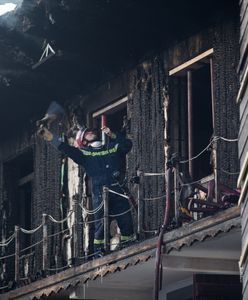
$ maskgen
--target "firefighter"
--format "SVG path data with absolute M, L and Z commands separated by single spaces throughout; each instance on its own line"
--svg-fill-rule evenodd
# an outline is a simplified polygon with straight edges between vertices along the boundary
M 48 141 L 59 150 L 65 154 L 78 164 L 83 166 L 88 176 L 91 180 L 92 186 L 92 204 L 93 210 L 97 210 L 100 206 L 102 202 L 102 195 L 103 185 L 119 193 L 123 194 L 122 182 L 123 174 L 123 157 L 131 150 L 132 146 L 131 140 L 118 133 L 116 134 L 111 131 L 107 126 L 101 129 L 109 138 L 108 144 L 103 145 L 100 139 L 99 135 L 95 129 L 88 128 L 84 130 L 78 130 L 76 137 L 76 147 L 67 144 L 61 141 L 46 128 L 43 128 L 42 133 L 44 140 Z M 128 200 L 116 194 L 109 193 L 109 215 L 120 215 L 115 218 L 116 219 L 121 232 L 121 242 L 128 243 L 132 240 L 134 235 L 132 217 L 130 210 L 126 215 L 121 213 L 128 211 L 130 207 Z M 103 253 L 104 240 L 103 215 L 103 206 L 94 216 L 94 253 Z

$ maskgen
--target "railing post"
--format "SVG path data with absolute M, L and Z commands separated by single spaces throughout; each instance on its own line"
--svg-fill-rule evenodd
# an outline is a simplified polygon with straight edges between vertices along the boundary
M 214 172 L 215 189 L 215 202 L 219 203 L 220 202 L 219 195 L 219 188 L 218 167 L 218 157 L 217 159 L 218 151 L 217 140 L 215 140 L 213 144 L 213 156 Z
M 192 157 L 193 157 L 193 150 L 194 152 L 193 145 L 193 106 L 192 83 L 192 72 L 193 71 L 189 70 L 187 72 L 187 82 L 188 92 L 187 96 L 188 106 L 188 148 L 189 168 L 189 174 L 192 180 L 193 180 L 193 173 L 194 169 Z
M 211 56 L 210 60 L 210 64 L 211 84 L 211 88 L 212 108 L 212 115 L 213 125 L 214 135 L 216 135 L 216 119 L 215 114 L 216 116 L 215 97 L 215 89 L 214 74 L 214 70 L 213 59 Z M 217 153 L 218 148 L 217 143 L 217 139 L 213 144 L 213 157 L 214 170 L 215 190 L 215 201 L 218 202 L 219 202 L 219 188 L 218 167 L 219 169 L 218 162 L 218 156 L 217 158 L 218 151 Z
M 137 225 L 137 231 L 138 239 L 140 239 L 143 232 L 143 186 L 144 176 L 143 172 L 138 170 L 137 173 L 138 178 L 139 176 L 138 194 L 138 201 L 137 206 L 138 204 Z
M 109 227 L 109 201 L 108 197 L 109 191 L 107 187 L 105 185 L 103 188 L 103 194 L 104 212 L 104 248 L 106 252 L 109 252 L 110 248 L 110 244 Z
M 15 226 L 15 282 L 18 283 L 19 283 L 20 277 L 20 226 Z
M 178 225 L 179 217 L 179 192 L 178 194 L 179 189 L 178 174 L 178 170 L 177 166 L 176 166 L 173 171 L 175 172 L 173 172 L 174 178 L 174 214 L 176 225 Z
M 48 267 L 48 218 L 47 214 L 43 214 L 42 217 L 43 235 L 42 253 L 42 268 L 44 272 L 46 272 Z
M 72 260 L 73 258 L 73 262 L 76 266 L 76 262 L 79 255 L 78 250 L 78 195 L 74 195 L 73 198 L 73 204 L 74 222 L 72 227 L 73 235 L 73 247 L 72 251 L 73 255 Z

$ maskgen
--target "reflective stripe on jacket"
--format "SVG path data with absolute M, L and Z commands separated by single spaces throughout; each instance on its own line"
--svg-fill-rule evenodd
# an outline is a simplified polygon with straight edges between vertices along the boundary
M 113 174 L 118 171 L 120 172 L 123 166 L 123 162 L 125 158 L 125 154 L 129 152 L 132 147 L 132 141 L 119 134 L 117 134 L 116 139 L 111 139 L 108 144 L 103 146 L 100 148 L 94 148 L 90 146 L 80 149 L 62 142 L 57 148 L 64 153 L 74 161 L 78 164 L 83 166 L 88 176 L 92 178 L 92 183 L 94 184 L 101 185 L 114 183 L 117 180 L 113 178 Z

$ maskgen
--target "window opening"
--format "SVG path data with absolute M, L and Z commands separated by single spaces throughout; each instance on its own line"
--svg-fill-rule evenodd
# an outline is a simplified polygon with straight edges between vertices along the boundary
M 92 119 L 93 127 L 101 129 L 101 116 L 105 114 L 106 120 L 106 126 L 110 128 L 113 132 L 119 132 L 125 135 L 126 134 L 127 120 L 127 102 L 128 98 L 124 97 L 95 112 L 92 115 Z M 126 166 L 126 159 L 124 155 L 123 158 L 122 167 L 123 173 L 124 173 Z
M 11 212 L 12 226 L 18 225 L 25 229 L 30 230 L 31 228 L 31 221 L 32 212 L 31 214 L 32 200 L 32 193 L 33 167 L 33 154 L 32 150 L 30 150 L 9 161 L 4 163 L 4 174 L 6 182 L 6 190 L 8 197 L 8 201 L 10 201 L 12 209 Z M 24 248 L 30 245 L 30 235 L 23 234 L 21 240 L 21 248 Z
M 178 142 L 177 148 L 180 155 L 184 159 L 189 159 L 187 171 L 192 180 L 197 180 L 212 174 L 212 169 L 210 161 L 211 157 L 211 151 L 206 151 L 196 159 L 191 159 L 201 152 L 209 143 L 213 134 L 213 111 L 212 88 L 212 74 L 210 57 L 209 56 L 213 51 L 210 49 L 197 57 L 175 68 L 169 72 L 173 81 L 173 78 L 177 80 L 177 84 L 175 88 L 179 89 L 176 94 L 177 95 L 174 104 L 178 106 L 174 114 L 179 123 L 177 130 Z M 172 133 L 175 134 L 175 128 Z M 173 119 L 170 120 L 173 124 Z
M 116 132 L 125 131 L 126 118 L 127 114 L 127 97 L 125 97 L 93 113 L 92 116 L 93 126 L 97 128 L 101 128 L 101 115 L 105 115 L 106 117 L 107 122 L 107 126 L 111 128 L 112 131 Z
M 193 125 L 192 129 L 195 140 L 193 140 L 193 156 L 201 152 L 206 146 L 209 142 L 213 134 L 212 117 L 211 89 L 210 70 L 209 65 L 206 65 L 197 70 L 192 73 L 192 81 L 194 84 L 192 89 L 193 91 Z M 193 166 L 193 173 L 195 178 L 201 178 L 211 173 L 210 155 L 210 151 L 205 151 L 200 158 L 195 160 Z

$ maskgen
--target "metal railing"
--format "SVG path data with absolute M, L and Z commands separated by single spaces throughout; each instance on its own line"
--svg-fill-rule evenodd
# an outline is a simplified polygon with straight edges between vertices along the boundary
M 73 265 L 67 261 L 67 265 L 61 266 L 55 263 L 55 268 L 51 268 L 49 260 L 49 239 L 67 232 L 72 241 L 71 246 L 72 262 L 76 263 L 76 260 L 85 260 L 91 258 L 96 253 L 80 257 L 79 248 L 79 235 L 82 231 L 79 225 L 89 226 L 95 222 L 102 221 L 104 225 L 104 247 L 107 254 L 110 249 L 110 231 L 109 224 L 110 218 L 114 218 L 129 213 L 133 210 L 136 213 L 137 225 L 136 231 L 138 240 L 143 239 L 146 233 L 153 233 L 157 234 L 160 230 L 161 224 L 158 224 L 158 228 L 155 230 L 144 229 L 144 205 L 153 201 L 165 201 L 166 194 L 149 197 L 144 196 L 144 177 L 160 177 L 164 178 L 164 191 L 166 191 L 166 172 L 161 172 L 155 173 L 138 170 L 136 184 L 138 185 L 137 194 L 137 200 L 131 208 L 118 214 L 112 215 L 109 212 L 109 193 L 115 194 L 129 201 L 132 196 L 125 193 L 119 193 L 112 189 L 106 186 L 103 187 L 102 201 L 99 206 L 92 210 L 86 209 L 79 201 L 76 196 L 73 200 L 73 206 L 71 211 L 69 211 L 66 217 L 60 220 L 56 220 L 53 216 L 46 214 L 42 214 L 42 223 L 34 229 L 28 230 L 16 225 L 13 232 L 9 237 L 0 243 L 0 248 L 4 249 L 1 254 L 7 254 L 0 256 L 0 265 L 4 266 L 8 260 L 12 260 L 14 267 L 14 281 L 18 284 L 30 274 L 30 270 L 31 260 L 35 260 L 36 248 L 41 246 L 42 258 L 42 270 L 46 275 L 50 272 L 59 272 Z M 179 212 L 181 207 L 180 198 L 180 191 L 185 187 L 190 185 L 194 186 L 199 184 L 201 180 L 187 183 L 183 181 L 180 175 L 178 165 L 182 164 L 186 163 L 190 160 L 178 161 L 178 164 L 170 167 L 172 169 L 173 183 L 172 188 L 174 203 L 174 212 L 171 214 L 177 224 L 179 219 Z M 21 249 L 21 234 L 32 235 L 42 230 L 42 238 L 34 243 L 25 248 Z M 48 224 L 62 224 L 68 221 L 74 215 L 72 226 L 49 235 Z M 82 223 L 77 217 L 79 208 L 81 208 L 83 213 L 88 216 L 94 216 L 103 208 L 104 212 L 102 218 L 87 221 L 85 217 Z M 203 152 L 207 150 L 210 144 L 222 139 L 223 141 L 236 142 L 236 139 L 230 140 L 219 137 L 215 137 L 207 147 L 192 159 L 198 158 Z M 5 291 L 10 287 L 4 283 L 0 288 L 0 293 Z M 231 193 L 231 190 L 218 186 L 225 193 Z M 14 247 L 14 253 L 10 254 L 6 250 Z M 237 172 L 227 172 L 231 175 L 237 175 Z M 4 277 L 5 270 L 2 270 L 2 277 Z M 208 193 L 208 189 L 205 188 L 204 192 Z

